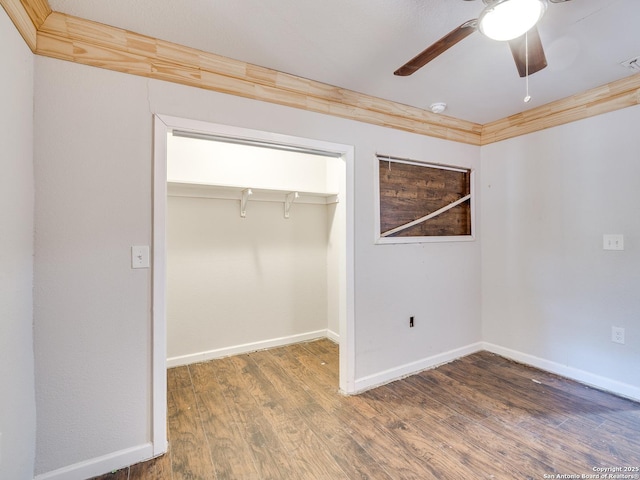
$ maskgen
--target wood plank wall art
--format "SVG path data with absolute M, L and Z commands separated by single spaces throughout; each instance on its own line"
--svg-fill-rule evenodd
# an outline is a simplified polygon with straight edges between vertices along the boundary
M 472 212 L 471 171 L 467 169 L 403 161 L 379 157 L 380 225 L 380 238 L 399 237 L 447 237 L 472 235 Z

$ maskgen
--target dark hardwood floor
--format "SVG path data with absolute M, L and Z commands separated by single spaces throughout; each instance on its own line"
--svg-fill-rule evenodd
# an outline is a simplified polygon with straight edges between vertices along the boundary
M 168 373 L 169 453 L 159 458 L 98 478 L 102 480 L 333 479 L 533 479 L 556 478 L 638 478 L 639 471 L 620 472 L 628 477 L 596 477 L 598 468 L 640 468 L 640 404 L 487 353 L 481 352 L 349 398 L 338 393 L 338 347 L 330 341 L 322 340 L 171 369 Z

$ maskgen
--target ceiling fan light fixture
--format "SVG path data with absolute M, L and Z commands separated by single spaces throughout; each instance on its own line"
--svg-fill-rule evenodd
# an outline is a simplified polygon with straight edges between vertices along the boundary
M 492 39 L 500 41 L 507 41 L 512 40 L 521 36 L 535 26 L 545 13 L 547 6 L 547 0 L 496 0 L 489 3 L 482 12 L 478 20 L 478 28 L 484 35 Z

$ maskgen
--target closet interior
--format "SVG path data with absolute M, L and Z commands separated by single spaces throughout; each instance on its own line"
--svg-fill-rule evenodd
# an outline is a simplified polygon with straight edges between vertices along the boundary
M 169 367 L 301 341 L 324 337 L 339 341 L 339 322 L 341 297 L 340 265 L 345 235 L 344 216 L 338 206 L 343 199 L 345 167 L 343 158 L 322 151 L 233 138 L 173 131 L 167 137 L 167 363 Z

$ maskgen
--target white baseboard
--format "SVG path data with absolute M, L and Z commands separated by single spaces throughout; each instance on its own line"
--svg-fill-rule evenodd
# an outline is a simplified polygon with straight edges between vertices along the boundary
M 326 335 L 327 338 L 335 343 L 339 344 L 339 339 L 340 341 L 339 334 L 327 328 Z
M 638 401 L 640 401 L 640 388 L 632 385 L 627 384 L 572 367 L 500 346 L 487 342 L 483 342 L 483 349 L 521 363 L 552 373 L 571 379 L 596 388 L 625 397 Z
M 375 374 L 360 378 L 355 380 L 355 394 L 362 392 L 425 370 L 430 369 L 449 362 L 464 356 L 477 352 L 483 349 L 482 342 L 472 344 L 445 352 L 413 362 L 380 372 Z
M 130 448 L 85 461 L 42 474 L 37 475 L 33 480 L 83 480 L 97 476 L 135 464 L 144 461 L 151 459 L 153 456 L 153 446 L 150 442 L 142 445 Z
M 266 340 L 201 352 L 168 358 L 167 361 L 167 368 L 197 363 L 219 358 L 262 350 L 321 338 L 331 338 L 338 335 L 328 330 L 320 330 L 311 332 Z
M 380 386 L 405 377 L 452 361 L 464 356 L 483 350 L 489 351 L 518 362 L 577 381 L 586 385 L 640 402 L 640 387 L 635 386 L 597 375 L 589 372 L 500 346 L 486 342 L 480 342 L 429 357 L 355 380 L 355 394 Z

